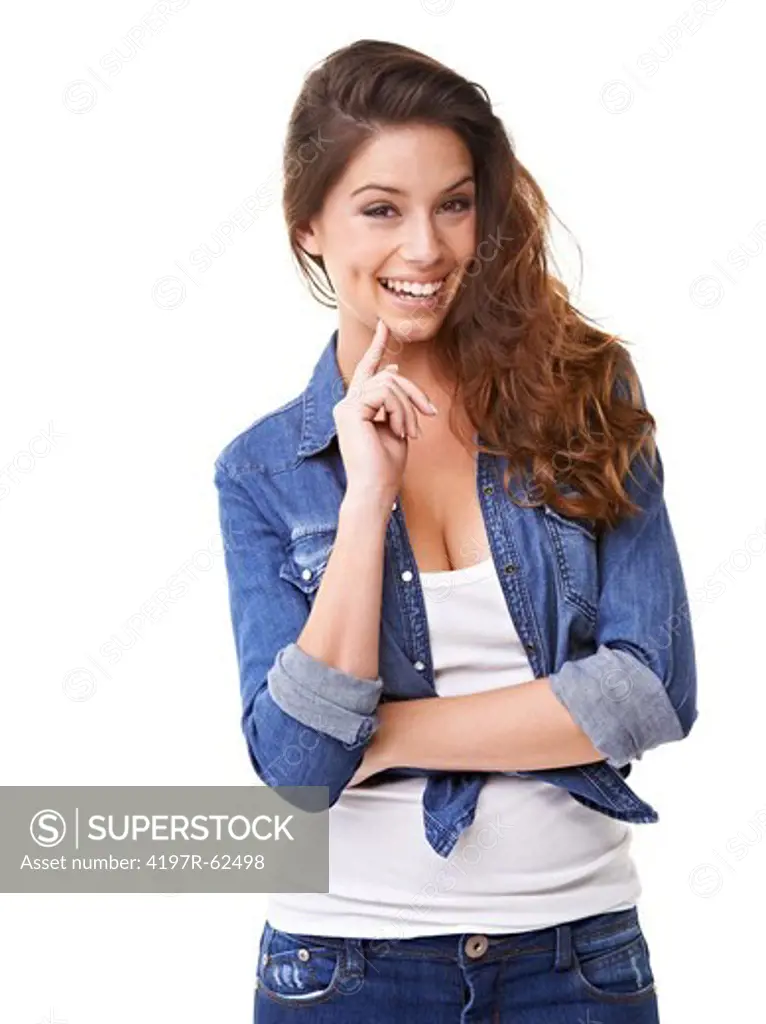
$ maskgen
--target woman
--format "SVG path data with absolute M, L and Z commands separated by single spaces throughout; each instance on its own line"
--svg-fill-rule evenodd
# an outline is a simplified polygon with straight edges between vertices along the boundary
M 652 434 L 655 425 L 626 347 L 585 320 L 546 265 L 548 207 L 480 88 L 423 54 L 388 42 L 360 41 L 333 54 L 308 76 L 294 109 L 286 141 L 284 206 L 293 252 L 320 300 L 338 308 L 338 324 L 302 393 L 231 440 L 215 463 L 243 704 L 242 724 L 255 772 L 269 786 L 327 785 L 330 799 L 330 881 L 328 893 L 271 894 L 260 944 L 255 1009 L 262 1024 L 301 1017 L 308 1021 L 492 1021 L 644 1024 L 658 1019 L 655 983 L 636 907 L 641 888 L 630 852 L 630 823 L 658 819 L 624 780 L 646 750 L 687 735 L 697 715 L 694 652 L 684 580 L 663 495 L 662 465 Z

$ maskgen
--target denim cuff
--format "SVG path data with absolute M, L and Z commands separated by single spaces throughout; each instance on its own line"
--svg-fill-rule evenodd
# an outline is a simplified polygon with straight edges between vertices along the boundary
M 268 689 L 274 702 L 287 714 L 303 724 L 332 737 L 350 747 L 364 743 L 375 730 L 377 722 L 374 715 L 383 687 L 383 678 L 367 679 L 344 672 L 308 654 L 293 641 L 281 650 L 267 676 Z
M 550 686 L 554 694 L 569 712 L 572 718 L 613 767 L 618 768 L 641 756 L 646 751 L 664 743 L 681 739 L 684 735 L 680 722 L 661 679 L 636 657 L 625 651 L 600 645 L 596 653 L 581 659 L 566 661 L 558 672 L 549 675 Z

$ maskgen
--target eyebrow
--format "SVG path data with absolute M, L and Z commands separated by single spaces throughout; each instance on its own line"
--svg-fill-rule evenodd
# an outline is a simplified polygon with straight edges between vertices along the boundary
M 406 194 L 400 189 L 390 186 L 373 183 L 355 189 L 351 194 L 352 197 L 363 191 L 371 189 L 383 191 L 388 193 L 401 195 Z M 473 174 L 468 174 L 453 184 L 444 189 L 443 192 L 449 192 L 468 182 L 474 182 Z

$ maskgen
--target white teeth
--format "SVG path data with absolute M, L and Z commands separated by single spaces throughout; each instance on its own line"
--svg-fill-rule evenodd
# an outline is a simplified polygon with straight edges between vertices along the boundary
M 435 282 L 424 283 L 401 281 L 393 281 L 389 279 L 381 278 L 381 283 L 390 290 L 418 296 L 429 296 L 435 294 L 443 285 L 445 278 Z

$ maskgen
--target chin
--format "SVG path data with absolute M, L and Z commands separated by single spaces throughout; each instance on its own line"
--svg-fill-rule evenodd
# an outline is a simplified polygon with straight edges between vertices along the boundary
M 440 325 L 436 321 L 429 325 L 415 324 L 404 320 L 397 323 L 389 318 L 385 318 L 391 337 L 395 339 L 404 345 L 421 343 L 431 340 L 437 335 Z
M 411 316 L 391 314 L 389 310 L 381 310 L 380 317 L 386 324 L 391 335 L 405 343 L 413 343 L 428 340 L 436 336 L 444 320 L 444 316 L 430 316 L 422 314 Z

